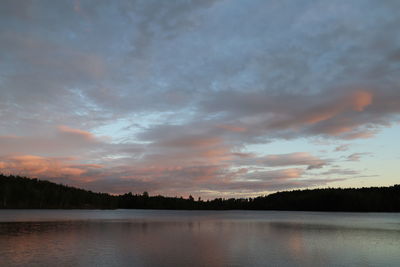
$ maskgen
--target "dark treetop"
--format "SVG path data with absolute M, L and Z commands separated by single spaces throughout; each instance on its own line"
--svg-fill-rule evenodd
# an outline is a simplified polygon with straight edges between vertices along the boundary
M 130 209 L 189 209 L 200 210 L 204 209 L 221 210 L 232 209 L 255 210 L 287 210 L 310 211 L 351 211 L 374 212 L 400 212 L 400 184 L 388 187 L 350 188 L 343 189 L 339 188 L 297 190 L 280 192 L 254 198 L 228 199 L 217 198 L 213 200 L 204 201 L 200 199 L 196 200 L 191 196 L 187 199 L 180 197 L 150 196 L 146 191 L 142 194 L 135 194 L 129 193 L 115 196 L 104 193 L 98 193 L 63 185 L 57 184 L 47 181 L 16 176 L 10 176 L 0 175 L 0 209 L 115 209 L 119 208 Z

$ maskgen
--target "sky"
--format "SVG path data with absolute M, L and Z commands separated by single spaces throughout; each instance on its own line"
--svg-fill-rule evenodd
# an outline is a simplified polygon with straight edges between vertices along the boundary
M 92 190 L 114 194 L 148 192 L 152 195 L 185 196 L 191 195 L 205 199 L 217 197 L 252 197 L 278 191 L 308 188 L 386 186 L 400 183 L 400 0 L 351 0 L 276 0 L 179 0 L 175 1 L 149 0 L 112 1 L 90 0 L 2 0 L 0 4 L 0 172 L 35 177 Z

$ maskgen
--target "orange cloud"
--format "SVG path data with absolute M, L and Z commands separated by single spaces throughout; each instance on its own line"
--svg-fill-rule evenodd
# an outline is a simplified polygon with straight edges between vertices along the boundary
M 73 8 L 75 12 L 80 13 L 81 11 L 81 7 L 80 2 L 79 0 L 75 0 L 73 4 Z
M 231 151 L 231 147 L 227 144 L 225 144 L 223 138 L 216 136 L 188 135 L 185 135 L 178 138 L 169 139 L 154 143 L 147 149 L 150 150 L 154 149 L 156 153 L 152 154 L 150 153 L 142 158 L 142 164 L 146 165 L 169 166 L 173 166 L 179 164 L 186 166 L 217 164 L 222 161 L 230 160 L 234 156 Z
M 351 97 L 351 101 L 353 106 L 353 109 L 357 111 L 363 111 L 365 108 L 366 107 L 372 104 L 373 100 L 373 95 L 371 92 L 363 91 L 356 91 L 358 92 L 353 93 Z
M 293 129 L 298 131 L 305 130 L 309 127 L 311 127 L 312 132 L 322 133 L 335 136 L 340 136 L 344 137 L 345 134 L 353 132 L 360 124 L 364 124 L 363 122 L 355 119 L 356 114 L 349 114 L 353 111 L 362 112 L 373 103 L 373 93 L 363 90 L 359 90 L 357 91 L 352 91 L 346 94 L 333 98 L 322 104 L 312 105 L 310 107 L 303 110 L 282 112 L 282 115 L 276 116 L 274 120 L 267 124 L 269 129 Z M 319 99 L 315 98 L 317 102 Z
M 247 130 L 247 128 L 233 125 L 229 125 L 221 124 L 223 125 L 219 125 L 216 127 L 223 129 L 233 132 L 246 132 Z
M 213 137 L 193 136 L 184 136 L 184 137 L 168 140 L 160 142 L 161 146 L 178 147 L 208 147 L 217 145 L 221 143 L 222 139 L 219 137 Z
M 0 170 L 5 173 L 19 174 L 22 175 L 38 177 L 51 177 L 53 178 L 69 176 L 80 176 L 86 173 L 88 169 L 95 168 L 100 168 L 102 165 L 88 164 L 72 165 L 65 162 L 71 159 L 59 158 L 50 158 L 32 155 L 20 155 L 18 156 L 5 156 L 0 158 Z
M 312 111 L 316 114 L 311 114 L 306 117 L 305 122 L 308 124 L 313 124 L 330 119 L 336 116 L 341 113 L 346 111 L 350 108 L 356 111 L 362 112 L 367 106 L 372 105 L 373 98 L 373 94 L 369 92 L 365 91 L 357 91 L 347 96 L 342 99 L 334 100 L 336 101 L 329 106 L 320 109 L 316 109 Z
M 329 110 L 320 112 L 316 114 L 312 114 L 305 118 L 305 122 L 308 124 L 315 124 L 319 122 L 327 120 L 333 117 L 339 113 L 341 111 L 333 109 L 335 110 Z
M 64 126 L 60 126 L 50 130 L 48 133 L 39 135 L 28 136 L 14 136 L 6 135 L 0 136 L 0 156 L 11 155 L 32 155 L 55 156 L 59 157 L 83 155 L 90 152 L 93 149 L 103 147 L 109 143 L 106 137 L 98 137 L 89 132 Z
M 68 127 L 69 126 L 66 126 L 62 125 L 58 127 L 58 129 L 61 133 L 68 134 L 72 136 L 82 137 L 83 138 L 87 140 L 94 140 L 95 138 L 95 137 L 92 133 L 85 131 Z
M 283 175 L 286 178 L 297 178 L 301 176 L 304 172 L 302 169 L 294 168 L 290 169 L 281 170 L 282 177 Z
M 374 137 L 377 132 L 378 131 L 371 130 L 369 131 L 357 132 L 345 134 L 343 137 L 343 138 L 347 140 L 358 139 L 365 139 Z
M 208 162 L 217 163 L 221 161 L 228 160 L 232 159 L 232 156 L 230 152 L 229 148 L 225 147 L 217 147 L 217 148 L 205 150 L 206 151 L 201 152 L 201 156 L 205 158 Z

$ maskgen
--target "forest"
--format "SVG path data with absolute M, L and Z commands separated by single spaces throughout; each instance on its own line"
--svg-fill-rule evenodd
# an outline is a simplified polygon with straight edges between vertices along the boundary
M 385 187 L 353 188 L 332 188 L 297 190 L 279 192 L 253 198 L 219 198 L 208 200 L 195 199 L 191 196 L 187 198 L 180 197 L 150 196 L 148 192 L 137 194 L 128 193 L 120 195 L 112 195 L 105 193 L 98 193 L 42 180 L 10 175 L 0 175 L 0 209 L 166 209 L 189 210 L 281 210 L 304 211 L 337 211 L 360 212 L 400 212 L 400 185 Z

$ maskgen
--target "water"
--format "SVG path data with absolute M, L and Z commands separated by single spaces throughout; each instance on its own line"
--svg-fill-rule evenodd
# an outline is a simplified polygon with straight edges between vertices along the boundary
M 0 266 L 193 266 L 400 266 L 400 214 L 378 213 L 333 213 L 311 212 L 247 211 L 170 211 L 147 210 L 0 210 Z

